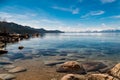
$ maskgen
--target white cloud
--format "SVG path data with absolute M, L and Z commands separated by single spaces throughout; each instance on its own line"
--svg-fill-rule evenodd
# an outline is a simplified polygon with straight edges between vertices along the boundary
M 30 13 L 22 14 L 9 13 L 5 12 L 0 12 L 0 19 L 3 20 L 4 19 L 9 22 L 13 22 L 26 26 L 30 26 L 35 28 L 39 28 L 52 29 L 50 30 L 54 29 L 52 30 L 57 29 L 58 29 L 59 26 L 64 26 L 64 25 L 61 21 L 54 19 L 39 17 L 40 18 L 35 18 L 39 16 L 37 15 L 36 17 L 36 14 L 32 13 L 28 14 Z
M 105 13 L 104 11 L 93 11 L 89 13 L 92 15 L 101 15 Z
M 92 11 L 82 16 L 81 17 L 81 18 L 85 18 L 91 16 L 96 16 L 101 15 L 105 13 L 105 11 L 100 10 L 98 11 Z
M 0 17 L 6 19 L 7 20 L 11 20 L 18 19 L 16 20 L 23 19 L 30 19 L 30 17 L 33 17 L 37 15 L 33 13 L 18 14 L 13 13 L 1 12 L 0 12 Z
M 63 22 L 59 20 L 49 18 L 45 18 L 41 17 L 43 18 L 40 17 L 36 19 L 37 18 L 34 18 L 36 14 L 32 13 L 31 14 L 33 15 L 28 14 L 30 13 L 22 14 L 17 14 L 4 12 L 0 12 L 0 17 L 5 18 L 7 18 L 5 19 L 9 22 L 14 22 L 19 24 L 24 25 L 30 26 L 36 28 L 44 28 L 48 30 L 56 30 L 54 29 L 65 31 L 74 31 L 78 32 L 81 31 L 85 31 L 89 30 L 91 31 L 98 30 L 111 29 L 115 29 L 114 25 L 115 27 L 115 25 L 102 23 L 98 25 L 94 26 L 95 25 L 89 25 L 82 23 L 77 23 L 73 25 L 71 25 L 68 23 Z M 118 27 L 118 24 L 116 24 L 116 28 Z
M 109 18 L 120 19 L 120 15 L 114 15 L 116 16 L 112 16 Z
M 107 3 L 111 3 L 117 1 L 115 0 L 100 0 L 103 4 Z
M 64 11 L 71 12 L 73 14 L 79 14 L 79 10 L 80 12 L 79 8 L 66 8 L 54 6 L 55 7 L 51 7 L 54 9 Z

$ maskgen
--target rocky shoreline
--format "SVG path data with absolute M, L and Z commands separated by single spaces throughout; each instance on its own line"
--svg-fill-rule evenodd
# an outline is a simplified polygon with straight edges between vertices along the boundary
M 13 43 L 18 42 L 22 40 L 32 38 L 30 37 L 36 38 L 34 37 L 39 37 L 39 34 L 38 33 L 32 34 L 14 34 L 4 33 L 0 33 L 0 48 L 4 48 L 6 45 L 6 43 Z
M 106 65 L 106 64 L 102 62 L 92 61 L 78 62 L 80 61 L 66 61 L 62 60 L 62 61 L 57 60 L 51 61 L 47 61 L 47 62 L 42 59 L 44 58 L 39 58 L 41 57 L 37 58 L 23 60 L 9 61 L 6 60 L 6 61 L 3 60 L 2 62 L 0 59 L 0 63 L 4 63 L 0 68 L 0 80 L 120 80 L 120 63 L 117 64 L 113 66 Z M 32 77 L 29 77 L 30 76 Z
M 90 64 L 89 66 L 86 67 L 88 68 L 84 68 L 84 64 L 82 68 L 81 66 L 83 65 L 79 65 L 79 63 L 75 61 L 70 61 L 68 62 L 67 62 L 63 64 L 62 65 L 62 69 L 60 70 L 67 70 L 69 72 L 70 70 L 70 73 L 76 72 L 74 73 L 76 74 L 69 74 L 65 75 L 61 80 L 120 80 L 120 63 L 116 64 L 113 68 L 109 69 L 108 69 L 103 73 L 98 72 L 94 73 L 90 73 L 86 70 L 90 68 Z M 78 72 L 76 73 L 80 72 L 81 75 L 79 75 L 75 73 Z M 91 66 L 95 68 L 97 66 L 93 65 Z M 84 75 L 82 75 L 83 73 L 87 73 Z

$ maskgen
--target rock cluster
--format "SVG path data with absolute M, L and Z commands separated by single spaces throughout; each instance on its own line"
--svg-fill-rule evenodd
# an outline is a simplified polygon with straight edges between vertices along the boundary
M 0 42 L 4 43 L 5 42 L 10 43 L 17 42 L 24 39 L 28 39 L 30 36 L 27 34 L 21 35 L 23 34 L 14 34 L 4 33 L 0 33 Z
M 61 80 L 120 80 L 120 63 L 119 63 L 116 65 L 111 69 L 107 72 L 103 74 L 101 73 L 92 73 L 84 75 L 78 74 L 68 74 L 62 77 Z M 72 68 L 72 66 L 77 65 L 78 65 L 78 63 L 73 61 L 74 62 L 67 62 L 63 64 L 61 64 L 63 65 L 59 67 L 62 67 L 63 71 L 65 69 L 69 70 L 72 69 L 70 70 L 74 70 L 77 68 Z M 79 69 L 77 67 L 78 72 L 80 70 L 80 66 Z M 86 67 L 82 67 L 82 70 L 84 68 L 85 71 L 85 68 Z M 89 67 L 90 67 L 91 70 L 91 66 L 86 66 Z M 64 64 L 65 67 L 63 67 Z M 67 64 L 67 69 L 66 67 Z M 88 71 L 87 69 L 86 72 Z M 68 68 L 69 65 L 69 69 Z M 94 72 L 94 69 L 93 70 Z
M 26 71 L 27 69 L 23 67 L 17 67 L 11 64 L 7 65 L 4 65 L 2 66 L 4 70 L 5 70 L 9 73 L 0 73 L 0 80 L 12 80 L 16 78 L 16 75 L 13 73 L 17 73 Z

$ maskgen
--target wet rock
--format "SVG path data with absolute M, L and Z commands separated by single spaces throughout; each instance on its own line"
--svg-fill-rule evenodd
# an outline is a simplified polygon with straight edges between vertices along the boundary
M 16 78 L 16 76 L 12 74 L 0 74 L 0 80 L 10 80 Z
M 56 60 L 66 60 L 66 58 L 59 58 Z
M 15 68 L 15 66 L 13 65 L 6 65 L 2 67 L 6 70 Z
M 111 68 L 109 67 L 105 67 L 107 68 L 100 69 L 99 72 L 103 73 L 107 73 Z
M 74 73 L 78 73 L 85 74 L 86 72 L 82 65 L 75 61 L 70 61 L 66 62 L 60 65 L 56 70 L 58 72 L 65 72 Z
M 26 68 L 22 67 L 18 67 L 14 68 L 10 70 L 8 70 L 8 72 L 13 73 L 23 72 L 27 70 Z
M 120 79 L 120 63 L 119 63 L 113 67 L 108 73 L 111 75 Z
M 118 79 L 113 77 L 108 75 L 109 74 L 91 74 L 88 78 L 88 80 L 120 80 Z
M 60 53 L 59 56 L 67 56 L 67 53 Z
M 72 53 L 67 55 L 68 57 L 79 58 L 77 59 L 81 58 L 85 58 L 85 56 L 78 54 Z
M 19 46 L 18 49 L 22 50 L 24 47 L 25 46 Z
M 5 65 L 14 63 L 12 61 L 4 60 L 0 60 L 0 65 Z
M 32 59 L 33 57 L 33 55 L 29 53 L 24 53 L 23 57 L 24 55 L 24 59 Z
M 44 64 L 47 66 L 55 66 L 55 65 L 64 63 L 66 61 L 44 61 Z
M 82 75 L 72 74 L 68 74 L 66 75 L 62 78 L 60 79 L 63 80 L 86 80 L 86 78 Z
M 98 71 L 100 69 L 106 68 L 108 66 L 101 62 L 85 62 L 83 63 L 82 64 L 86 70 L 86 71 L 90 72 L 88 71 Z
M 0 49 L 0 54 L 4 54 L 9 52 L 6 50 Z

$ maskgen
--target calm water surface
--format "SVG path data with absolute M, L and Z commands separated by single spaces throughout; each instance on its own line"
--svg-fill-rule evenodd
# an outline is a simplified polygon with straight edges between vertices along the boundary
M 32 38 L 28 40 L 24 40 L 14 44 L 11 44 L 7 46 L 8 54 L 3 55 L 1 56 L 8 57 L 12 60 L 17 59 L 32 58 L 32 56 L 50 56 L 54 56 L 58 55 L 67 56 L 70 54 L 74 54 L 82 56 L 81 57 L 81 58 L 98 60 L 103 60 L 120 61 L 120 33 L 62 33 L 58 34 L 47 34 L 40 36 L 42 37 L 36 38 Z M 22 46 L 21 45 L 25 47 L 23 50 L 18 50 L 18 46 Z

